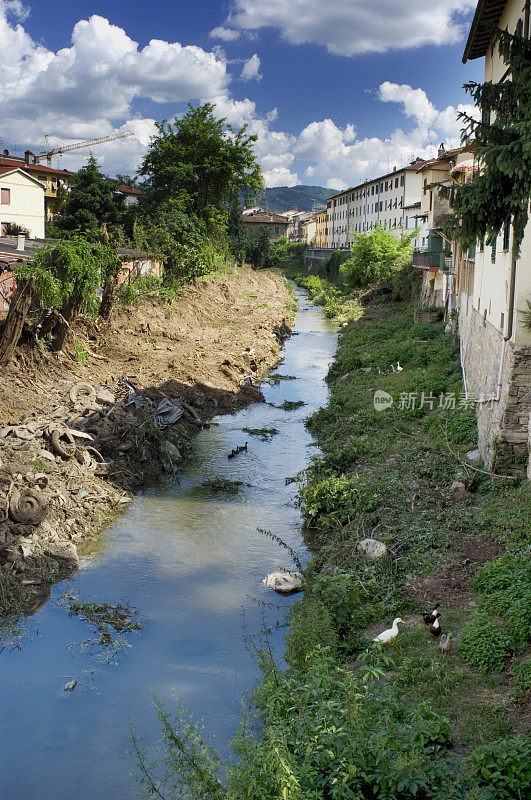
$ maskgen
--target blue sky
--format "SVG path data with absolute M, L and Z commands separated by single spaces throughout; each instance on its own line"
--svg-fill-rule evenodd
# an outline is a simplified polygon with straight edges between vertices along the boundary
M 4 123 L 0 132 L 3 142 L 19 141 L 34 148 L 41 147 L 45 133 L 71 142 L 120 130 L 133 130 L 134 136 L 98 147 L 95 151 L 107 173 L 134 172 L 153 132 L 155 121 L 182 113 L 188 101 L 210 101 L 237 127 L 245 123 L 258 135 L 257 152 L 268 185 L 317 184 L 340 189 L 418 156 L 431 156 L 440 141 L 456 145 L 460 131 L 455 112 L 469 102 L 461 87 L 466 80 L 481 80 L 481 62 L 460 63 L 475 0 L 235 0 L 224 3 L 206 0 L 196 3 L 129 0 L 82 0 L 45 3 L 41 0 L 0 0 L 0 103 Z M 83 150 L 55 161 L 63 167 L 76 168 L 87 158 Z

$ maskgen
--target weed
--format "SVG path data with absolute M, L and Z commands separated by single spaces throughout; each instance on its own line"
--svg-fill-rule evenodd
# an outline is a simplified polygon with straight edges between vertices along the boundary
M 290 411 L 295 410 L 307 404 L 303 401 L 299 400 L 300 401 L 292 401 L 286 400 L 280 404 L 275 407 L 283 410 Z
M 244 427 L 242 430 L 250 435 L 255 436 L 261 439 L 262 441 L 267 442 L 271 441 L 272 438 L 279 433 L 278 429 L 274 428 L 252 428 Z

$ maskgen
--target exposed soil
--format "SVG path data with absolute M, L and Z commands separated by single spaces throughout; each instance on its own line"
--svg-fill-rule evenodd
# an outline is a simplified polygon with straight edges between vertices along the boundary
M 441 568 L 439 573 L 409 581 L 403 587 L 404 595 L 427 604 L 437 601 L 447 607 L 472 605 L 476 604 L 475 598 L 469 588 L 469 584 L 479 567 L 495 558 L 505 550 L 505 546 L 483 534 L 474 539 L 462 542 L 459 549 L 459 559 Z
M 136 309 L 116 309 L 110 323 L 103 326 L 81 321 L 74 332 L 75 340 L 58 358 L 31 344 L 22 344 L 0 381 L 0 614 L 15 610 L 34 611 L 48 598 L 50 584 L 78 568 L 77 546 L 100 530 L 132 499 L 132 492 L 162 472 L 176 471 L 194 436 L 216 413 L 231 413 L 251 402 L 263 401 L 259 380 L 279 359 L 281 341 L 289 334 L 294 310 L 290 294 L 282 279 L 275 274 L 241 269 L 230 275 L 214 276 L 186 288 L 172 307 L 151 296 Z M 157 411 L 162 400 L 178 418 L 172 423 Z

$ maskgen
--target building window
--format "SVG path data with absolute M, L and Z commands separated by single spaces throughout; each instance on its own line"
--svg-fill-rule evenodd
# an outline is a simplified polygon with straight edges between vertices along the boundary
M 388 181 L 386 181 L 385 184 L 385 191 L 389 190 L 388 189 Z
M 1 188 L 0 191 L 0 204 L 10 204 L 10 189 L 8 188 Z
M 403 175 L 401 176 L 400 177 L 400 186 L 404 186 L 405 184 L 405 176 Z
M 508 222 L 504 225 L 503 244 L 503 249 L 505 252 L 509 251 L 510 243 L 510 223 Z
M 397 176 L 395 179 L 395 188 L 398 188 L 399 180 Z
M 430 211 L 431 211 L 433 207 L 433 194 L 431 190 L 430 191 L 430 207 L 429 205 Z
M 375 186 L 373 185 L 371 190 L 371 194 L 374 195 L 375 191 Z
M 408 216 L 406 216 L 405 219 L 405 227 L 407 230 L 408 226 Z
M 275 235 L 278 235 L 279 233 L 279 226 L 275 226 L 274 231 Z
M 495 263 L 496 259 L 497 237 L 498 236 L 493 236 L 490 242 L 491 246 L 491 263 Z

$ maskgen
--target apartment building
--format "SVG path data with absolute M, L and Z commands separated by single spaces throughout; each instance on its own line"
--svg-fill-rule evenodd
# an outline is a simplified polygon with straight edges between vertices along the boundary
M 426 247 L 427 231 L 424 216 L 420 214 L 421 188 L 421 179 L 418 171 L 423 162 L 421 158 L 404 167 L 394 168 L 392 172 L 370 180 L 336 194 L 327 200 L 327 247 L 349 249 L 357 234 L 371 231 L 379 225 L 397 235 L 420 228 L 414 242 L 416 247 Z
M 508 223 L 491 239 L 478 242 L 474 261 L 463 264 L 461 259 L 454 266 L 458 280 L 459 329 L 466 391 L 471 395 L 478 397 L 477 411 L 480 452 L 487 464 L 502 462 L 504 471 L 523 471 L 528 462 L 528 474 L 531 478 L 531 461 L 529 457 L 531 400 L 531 330 L 526 324 L 526 315 L 531 297 L 531 224 L 527 224 L 518 260 L 513 259 L 512 248 L 513 237 L 511 227 Z M 479 0 L 463 56 L 463 61 L 480 58 L 485 60 L 485 81 L 497 82 L 510 79 L 506 65 L 491 41 L 491 25 L 530 38 L 530 4 L 524 0 Z
M 0 173 L 0 236 L 9 235 L 10 228 L 14 226 L 26 230 L 31 238 L 43 238 L 45 234 L 45 186 L 35 177 L 22 169 L 16 168 Z

